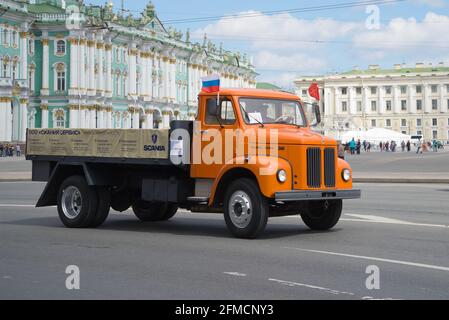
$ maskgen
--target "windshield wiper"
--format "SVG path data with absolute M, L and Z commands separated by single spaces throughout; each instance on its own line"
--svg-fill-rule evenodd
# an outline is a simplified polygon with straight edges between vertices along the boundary
M 264 123 L 260 121 L 256 118 L 255 117 L 250 115 L 242 105 L 241 108 L 243 110 L 249 120 L 250 116 L 253 119 L 258 123 L 260 124 L 263 129 L 265 127 Z

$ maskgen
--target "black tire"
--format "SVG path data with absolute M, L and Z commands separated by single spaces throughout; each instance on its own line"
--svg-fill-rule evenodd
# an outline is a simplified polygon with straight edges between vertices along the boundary
M 223 204 L 224 208 L 224 215 L 226 224 L 230 232 L 237 238 L 250 239 L 256 239 L 265 229 L 268 221 L 269 213 L 269 207 L 267 199 L 262 194 L 257 183 L 253 179 L 242 178 L 232 183 L 228 188 L 225 195 Z
M 154 203 L 142 201 L 138 201 L 132 205 L 133 211 L 137 218 L 144 222 L 165 221 L 169 220 L 175 215 L 179 208 L 175 205 L 167 203 Z
M 311 202 L 302 210 L 301 215 L 302 219 L 307 226 L 312 230 L 317 230 L 322 231 L 329 230 L 336 226 L 340 219 L 343 207 L 342 200 L 334 200 L 332 201 L 323 201 Z
M 98 187 L 97 190 L 98 201 L 98 205 L 95 218 L 90 226 L 92 228 L 96 228 L 100 226 L 104 223 L 108 216 L 110 211 L 111 205 L 111 193 L 109 188 L 103 187 Z
M 98 196 L 95 187 L 89 187 L 84 177 L 80 176 L 71 176 L 62 183 L 59 190 L 57 198 L 57 204 L 58 214 L 63 224 L 69 228 L 87 228 L 91 226 L 96 217 L 98 202 Z M 70 208 L 69 193 L 78 192 L 80 196 L 79 202 L 77 204 L 76 208 Z M 71 211 L 73 214 L 69 215 Z M 74 211 L 80 211 L 77 213 Z

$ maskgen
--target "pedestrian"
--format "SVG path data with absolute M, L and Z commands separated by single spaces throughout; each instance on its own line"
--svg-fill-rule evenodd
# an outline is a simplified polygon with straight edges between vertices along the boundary
M 383 150 L 383 142 L 381 142 L 379 143 L 380 151 L 381 153 Z
M 371 152 L 371 144 L 369 141 L 367 144 L 367 152 Z
M 406 144 L 404 140 L 403 142 L 402 140 L 401 145 L 402 152 L 405 152 L 406 146 Z
M 16 155 L 17 157 L 21 157 L 21 148 L 19 144 L 17 144 L 16 147 Z
M 390 145 L 388 141 L 385 143 L 385 151 L 388 152 L 389 152 Z
M 357 155 L 360 155 L 361 153 L 361 149 L 362 145 L 360 139 L 357 141 L 356 149 Z
M 367 142 L 365 139 L 363 142 L 363 146 L 365 153 L 367 150 Z
M 4 157 L 4 145 L 2 144 L 0 144 L 0 157 Z
M 406 145 L 407 148 L 407 152 L 410 152 L 411 150 L 411 143 L 409 140 Z
M 352 155 L 356 154 L 355 153 L 356 145 L 355 138 L 354 138 L 350 141 L 349 146 L 351 154 Z

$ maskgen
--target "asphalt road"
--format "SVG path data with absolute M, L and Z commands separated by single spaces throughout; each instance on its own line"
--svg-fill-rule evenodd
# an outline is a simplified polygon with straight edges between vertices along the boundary
M 221 215 L 179 213 L 172 221 L 161 223 L 141 223 L 130 213 L 112 213 L 103 227 L 97 230 L 70 230 L 62 227 L 54 208 L 35 209 L 33 206 L 43 186 L 36 183 L 0 183 L 0 299 L 235 299 L 239 300 L 258 299 L 449 299 L 449 212 L 448 208 L 449 186 L 435 185 L 389 185 L 375 184 L 359 185 L 365 194 L 363 200 L 346 202 L 343 220 L 332 232 L 313 232 L 308 230 L 298 217 L 275 218 L 270 220 L 266 233 L 260 239 L 252 241 L 234 239 L 228 233 Z M 65 288 L 66 268 L 71 264 L 80 268 L 80 290 L 70 291 Z M 380 271 L 380 290 L 367 290 L 365 283 L 367 278 L 366 267 L 376 265 Z

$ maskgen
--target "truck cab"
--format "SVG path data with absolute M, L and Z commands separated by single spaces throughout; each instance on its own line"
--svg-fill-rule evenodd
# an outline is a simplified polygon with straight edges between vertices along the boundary
M 29 130 L 27 134 L 27 159 L 33 161 L 33 180 L 48 182 L 38 202 L 37 207 L 57 205 L 60 219 L 68 228 L 91 228 L 100 226 L 106 219 L 111 208 L 118 211 L 127 211 L 131 206 L 135 215 L 142 221 L 163 221 L 172 218 L 180 207 L 194 212 L 223 213 L 228 230 L 238 238 L 255 238 L 263 232 L 270 217 L 300 215 L 307 226 L 314 230 L 329 230 L 337 224 L 342 212 L 342 200 L 361 198 L 361 191 L 353 189 L 351 168 L 348 163 L 339 157 L 337 142 L 313 131 L 305 112 L 306 106 L 297 96 L 284 92 L 250 89 L 223 89 L 217 94 L 201 92 L 196 121 L 172 121 L 170 129 L 66 129 Z M 315 110 L 318 124 L 320 117 L 319 110 Z

